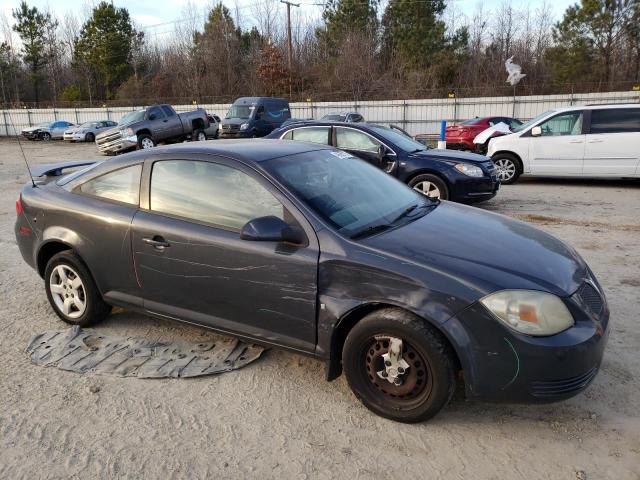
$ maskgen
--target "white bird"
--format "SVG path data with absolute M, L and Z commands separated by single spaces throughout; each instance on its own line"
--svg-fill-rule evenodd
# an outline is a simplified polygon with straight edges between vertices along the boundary
M 513 56 L 506 60 L 505 65 L 508 74 L 507 83 L 509 83 L 514 87 L 520 80 L 527 75 L 522 73 L 522 69 L 520 65 L 513 63 Z

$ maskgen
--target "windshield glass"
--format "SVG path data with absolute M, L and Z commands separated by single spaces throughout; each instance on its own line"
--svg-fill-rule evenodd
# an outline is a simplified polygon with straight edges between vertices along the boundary
M 394 144 L 401 149 L 410 152 L 425 150 L 428 148 L 425 145 L 416 141 L 397 130 L 377 125 L 371 125 L 370 128 L 384 139 Z
M 512 128 L 512 132 L 519 132 L 525 130 L 539 121 L 543 118 L 550 114 L 554 112 L 556 110 L 549 110 L 520 125 L 515 126 Z
M 229 109 L 224 119 L 230 119 L 234 118 L 243 119 L 249 119 L 253 110 L 255 107 L 255 105 L 232 105 Z
M 263 167 L 274 176 L 321 217 L 346 236 L 354 236 L 371 227 L 391 224 L 404 211 L 410 207 L 431 204 L 429 200 L 387 174 L 364 161 L 356 158 L 345 152 L 334 150 L 318 150 L 295 155 L 277 158 L 262 162 Z M 418 214 L 411 214 L 408 218 L 415 218 Z
M 344 116 L 346 115 L 334 114 L 328 114 L 330 115 L 326 115 L 320 120 L 333 121 L 344 121 L 346 117 Z
M 145 111 L 143 110 L 138 110 L 140 111 L 135 111 L 125 114 L 121 119 L 119 123 L 119 125 L 125 125 L 136 122 L 141 121 L 144 119 Z

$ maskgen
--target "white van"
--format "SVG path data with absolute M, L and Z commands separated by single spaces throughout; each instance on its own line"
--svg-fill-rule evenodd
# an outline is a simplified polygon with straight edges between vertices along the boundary
M 578 106 L 550 110 L 515 128 L 513 133 L 490 140 L 487 155 L 495 162 L 502 184 L 513 184 L 520 175 L 583 177 L 640 177 L 640 103 Z

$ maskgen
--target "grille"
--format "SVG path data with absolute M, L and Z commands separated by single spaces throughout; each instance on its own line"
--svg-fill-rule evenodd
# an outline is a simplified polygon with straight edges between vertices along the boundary
M 603 300 L 601 296 L 597 290 L 589 283 L 584 282 L 575 294 L 579 302 L 588 308 L 593 314 L 597 315 L 601 315 L 604 305 Z
M 121 133 L 122 132 L 118 131 L 104 136 L 102 136 L 97 139 L 97 143 L 100 145 L 108 143 L 117 140 L 121 138 Z
M 239 125 L 227 124 L 223 124 L 222 128 L 224 132 L 225 131 L 235 131 L 239 130 Z
M 532 395 L 539 397 L 549 397 L 567 394 L 581 390 L 589 384 L 597 374 L 597 368 L 595 367 L 584 374 L 560 380 L 552 381 L 531 381 L 530 384 Z

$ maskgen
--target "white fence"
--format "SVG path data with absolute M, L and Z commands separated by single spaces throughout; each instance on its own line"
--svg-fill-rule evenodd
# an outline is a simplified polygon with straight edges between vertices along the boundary
M 507 116 L 527 120 L 551 108 L 585 104 L 602 103 L 640 102 L 640 92 L 625 92 L 509 97 L 455 98 L 439 99 L 370 101 L 358 102 L 304 102 L 291 104 L 292 116 L 296 118 L 319 118 L 328 113 L 339 111 L 358 111 L 369 122 L 397 124 L 413 135 L 420 134 L 434 134 L 438 132 L 441 120 L 445 120 L 449 123 L 456 123 L 469 118 L 489 116 Z M 119 120 L 124 114 L 141 106 L 125 107 L 38 109 L 17 109 L 0 111 L 0 136 L 13 135 L 27 127 L 56 120 L 66 120 L 76 124 L 94 120 Z M 203 104 L 196 106 L 204 108 L 209 112 L 223 116 L 230 104 Z M 195 105 L 179 105 L 174 108 L 180 112 L 194 109 Z

